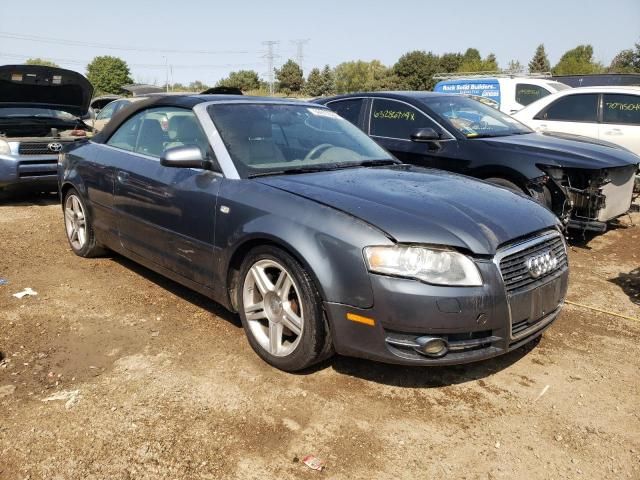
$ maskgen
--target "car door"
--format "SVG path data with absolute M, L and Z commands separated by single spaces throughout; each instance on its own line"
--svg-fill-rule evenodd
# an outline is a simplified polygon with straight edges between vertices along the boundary
M 598 116 L 599 104 L 599 94 L 595 93 L 588 93 L 586 94 L 571 94 L 563 96 L 550 103 L 533 117 L 533 121 L 529 122 L 529 126 L 538 131 L 545 132 L 559 132 L 585 136 L 594 138 L 598 138 L 599 134 Z
M 124 123 L 107 142 L 111 157 L 111 162 L 115 167 L 114 209 L 117 213 L 118 231 L 122 247 L 132 253 L 173 271 L 188 279 L 207 286 L 211 286 L 214 263 L 213 253 L 215 208 L 221 176 L 218 172 L 200 169 L 167 167 L 160 164 L 160 158 L 166 147 L 198 146 L 205 156 L 213 160 L 213 153 L 195 115 L 191 110 L 173 107 L 157 107 L 142 111 Z
M 603 94 L 602 113 L 602 120 L 600 127 L 599 138 L 608 141 L 618 144 L 640 155 L 640 95 L 626 94 Z
M 369 115 L 368 130 L 369 136 L 403 162 L 425 167 L 440 168 L 452 171 L 464 171 L 467 163 L 458 158 L 459 151 L 457 141 L 445 130 L 423 112 L 410 104 L 398 100 L 383 98 L 373 98 Z M 410 137 L 413 132 L 422 128 L 433 128 L 441 137 L 441 141 L 425 143 L 412 141 Z

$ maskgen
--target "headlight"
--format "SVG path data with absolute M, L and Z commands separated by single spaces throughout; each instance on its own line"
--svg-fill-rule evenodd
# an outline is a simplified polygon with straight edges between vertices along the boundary
M 4 140 L 0 139 L 0 154 L 8 155 L 11 153 L 9 143 Z
M 395 245 L 397 246 L 377 246 L 365 247 L 364 252 L 369 270 L 377 273 L 417 279 L 431 284 L 463 286 L 482 286 L 482 279 L 479 271 L 472 259 L 455 251 L 433 248 Z

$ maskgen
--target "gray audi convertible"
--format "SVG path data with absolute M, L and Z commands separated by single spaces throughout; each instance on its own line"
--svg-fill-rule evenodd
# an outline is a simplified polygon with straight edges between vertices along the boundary
M 222 95 L 154 96 L 120 110 L 102 132 L 92 139 L 73 143 L 60 156 L 58 175 L 66 231 L 71 248 L 78 256 L 91 257 L 110 249 L 205 295 L 240 315 L 249 343 L 262 359 L 281 370 L 298 371 L 336 353 L 394 363 L 417 365 L 458 364 L 485 359 L 508 352 L 540 336 L 559 314 L 567 290 L 568 268 L 565 240 L 553 213 L 523 195 L 464 176 L 402 164 L 354 126 L 325 107 L 315 104 L 263 98 Z

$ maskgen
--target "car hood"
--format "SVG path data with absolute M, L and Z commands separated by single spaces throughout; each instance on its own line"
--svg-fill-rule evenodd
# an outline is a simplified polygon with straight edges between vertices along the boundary
M 483 142 L 486 146 L 503 150 L 509 150 L 516 154 L 536 155 L 540 159 L 537 163 L 568 168 L 600 169 L 629 166 L 640 162 L 640 157 L 625 149 L 613 144 L 586 137 L 552 133 L 548 134 L 533 133 L 529 134 L 469 140 L 476 142 Z
M 470 178 L 445 172 L 404 165 L 379 168 L 357 168 L 324 172 L 260 178 L 256 181 L 324 204 L 354 216 L 383 231 L 397 242 L 406 243 L 446 245 L 465 249 L 480 255 L 493 255 L 499 246 L 520 237 L 557 225 L 557 220 L 551 212 L 523 195 Z
M 6 65 L 0 67 L 0 107 L 29 107 L 46 108 L 64 111 L 79 117 L 85 114 L 88 110 L 93 91 L 93 86 L 84 76 L 76 72 L 59 68 L 34 65 Z

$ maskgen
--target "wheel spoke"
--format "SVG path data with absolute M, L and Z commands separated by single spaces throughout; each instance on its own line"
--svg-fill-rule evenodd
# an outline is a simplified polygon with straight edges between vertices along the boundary
M 73 242 L 78 240 L 78 231 L 76 227 L 74 225 L 73 227 L 70 236 L 71 241 Z
M 288 298 L 289 292 L 293 284 L 290 276 L 283 271 L 276 285 L 276 292 L 280 298 L 283 302 L 287 302 Z M 282 277 L 285 277 L 281 280 L 281 279 Z
M 78 197 L 72 196 L 72 208 L 75 213 L 78 213 L 80 210 L 79 202 L 77 198 Z
M 282 320 L 284 324 L 290 331 L 296 335 L 300 335 L 302 332 L 302 318 L 295 313 L 291 308 L 290 302 L 283 303 L 283 308 L 284 314 Z
M 73 221 L 74 217 L 74 213 L 72 209 L 70 208 L 66 208 L 65 211 L 65 219 L 68 221 Z
M 269 322 L 269 342 L 270 352 L 276 356 L 281 346 L 282 340 L 283 327 L 281 323 Z
M 247 320 L 257 320 L 266 318 L 266 313 L 264 310 L 264 301 L 260 301 L 252 305 L 245 307 L 245 313 Z
M 78 241 L 81 247 L 84 246 L 86 239 L 86 232 L 84 228 L 79 228 L 77 231 Z
M 269 279 L 266 274 L 263 268 L 259 267 L 258 265 L 254 265 L 251 269 L 251 272 L 254 279 L 257 287 L 260 292 L 263 296 L 268 292 L 274 290 L 274 286 Z

